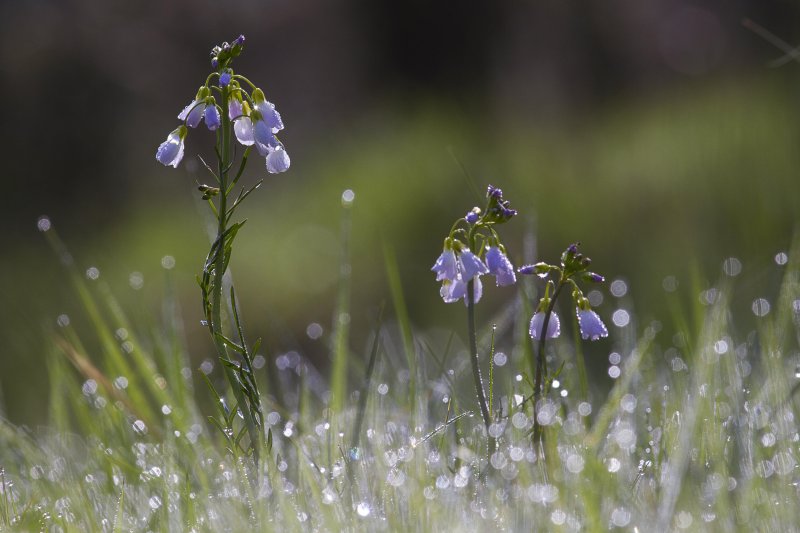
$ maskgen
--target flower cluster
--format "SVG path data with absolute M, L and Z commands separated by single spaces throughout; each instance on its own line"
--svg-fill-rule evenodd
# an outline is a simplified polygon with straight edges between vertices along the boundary
M 552 279 L 547 283 L 544 296 L 540 300 L 537 310 L 530 322 L 529 335 L 536 340 L 543 338 L 550 339 L 560 336 L 560 321 L 558 315 L 553 311 L 554 301 L 563 286 L 570 285 L 572 288 L 572 297 L 576 307 L 576 313 L 582 338 L 594 341 L 608 336 L 607 328 L 596 312 L 592 310 L 589 302 L 577 285 L 576 278 L 589 282 L 600 283 L 604 281 L 603 276 L 587 270 L 592 261 L 578 252 L 578 242 L 569 246 L 562 255 L 560 267 L 541 262 L 534 265 L 527 265 L 517 269 L 520 274 L 534 274 L 544 278 L 551 274 L 557 276 L 557 285 Z
M 238 142 L 247 147 L 255 146 L 260 155 L 265 156 L 267 172 L 278 173 L 286 171 L 290 165 L 290 159 L 283 145 L 275 135 L 285 128 L 281 117 L 273 104 L 267 101 L 263 91 L 243 76 L 235 74 L 230 65 L 233 59 L 242 53 L 245 38 L 241 35 L 233 41 L 213 48 L 211 62 L 213 71 L 197 92 L 194 98 L 177 116 L 184 123 L 170 133 L 167 139 L 159 146 L 155 158 L 164 165 L 177 167 L 184 155 L 184 142 L 189 128 L 196 128 L 202 120 L 210 131 L 217 131 L 223 124 L 222 113 L 227 113 L 227 118 L 233 125 L 233 132 Z M 218 85 L 208 85 L 215 77 Z M 250 87 L 249 93 L 242 83 Z
M 432 268 L 436 275 L 436 280 L 442 282 L 440 294 L 445 303 L 451 303 L 463 299 L 467 302 L 469 281 L 473 282 L 473 300 L 476 304 L 482 296 L 482 284 L 480 276 L 487 274 L 495 276 L 497 286 L 513 285 L 517 281 L 514 269 L 493 226 L 509 221 L 517 212 L 509 207 L 509 202 L 503 199 L 501 190 L 490 185 L 487 191 L 487 205 L 484 212 L 476 206 L 463 217 L 457 220 L 444 242 L 443 250 Z

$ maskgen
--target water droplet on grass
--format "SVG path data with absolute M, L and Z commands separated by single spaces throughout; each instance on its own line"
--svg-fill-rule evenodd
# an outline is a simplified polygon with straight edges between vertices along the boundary
M 501 352 L 496 352 L 493 359 L 494 363 L 497 367 L 501 367 L 505 365 L 508 359 L 505 353 Z
M 760 317 L 766 316 L 770 311 L 770 305 L 769 301 L 764 298 L 758 298 L 753 301 L 752 308 L 753 313 L 757 316 Z
M 176 262 L 174 257 L 170 255 L 166 255 L 162 257 L 161 262 L 161 266 L 165 269 L 169 270 L 175 267 Z
M 774 260 L 776 264 L 782 266 L 787 264 L 788 260 L 788 255 L 784 252 L 779 252 L 774 256 Z
M 728 276 L 733 277 L 737 276 L 741 273 L 742 269 L 742 263 L 738 258 L 734 257 L 730 257 L 723 262 L 723 272 Z
M 622 297 L 627 293 L 628 289 L 627 283 L 621 279 L 617 279 L 611 283 L 609 288 L 612 295 L 618 298 Z
M 358 515 L 361 517 L 366 517 L 370 515 L 371 511 L 369 504 L 365 502 L 360 502 L 357 506 L 356 510 Z
M 612 322 L 618 327 L 624 327 L 628 325 L 630 321 L 630 315 L 626 310 L 622 309 L 617 309 L 612 315 Z

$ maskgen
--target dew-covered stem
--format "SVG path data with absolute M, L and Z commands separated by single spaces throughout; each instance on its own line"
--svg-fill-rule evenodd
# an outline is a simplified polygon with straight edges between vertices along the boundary
M 550 319 L 554 309 L 556 301 L 563 286 L 565 281 L 563 274 L 557 285 L 553 295 L 546 310 L 542 325 L 538 346 L 536 370 L 534 385 L 533 410 L 533 427 L 534 439 L 537 440 L 541 437 L 541 429 L 538 423 L 537 412 L 537 408 L 538 402 L 542 395 L 543 390 L 543 378 L 547 371 L 545 356 L 545 347 L 548 328 Z
M 482 417 L 487 431 L 488 439 L 488 453 L 490 457 L 496 449 L 496 440 L 489 432 L 491 424 L 491 415 L 488 406 L 483 384 L 478 351 L 474 309 L 475 305 L 474 300 L 474 280 L 470 280 L 467 285 L 468 334 L 470 349 L 470 357 L 478 402 Z

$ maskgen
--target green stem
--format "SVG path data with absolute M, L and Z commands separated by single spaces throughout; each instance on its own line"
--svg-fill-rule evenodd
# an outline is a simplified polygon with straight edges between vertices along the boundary
M 231 123 L 227 111 L 230 92 L 227 87 L 222 87 L 221 102 L 222 111 L 221 138 L 222 149 L 218 162 L 218 168 L 220 184 L 219 205 L 217 209 L 218 220 L 217 249 L 214 265 L 214 275 L 210 324 L 213 339 L 219 358 L 229 360 L 226 344 L 222 338 L 223 331 L 221 315 L 222 299 L 222 289 L 225 270 L 225 247 L 224 236 L 227 229 L 228 218 L 227 207 L 228 185 L 228 174 L 230 169 L 231 145 Z M 243 391 L 241 381 L 235 370 L 226 365 L 222 365 L 239 408 L 243 413 L 256 463 L 258 462 L 260 445 L 260 436 L 251 406 Z
M 565 280 L 562 274 L 547 308 L 543 322 L 540 334 L 537 358 L 536 374 L 534 384 L 533 411 L 533 428 L 534 440 L 539 440 L 541 436 L 541 428 L 538 423 L 537 414 L 537 405 L 543 391 L 543 376 L 546 372 L 545 350 L 546 336 L 550 319 L 554 309 L 557 298 L 565 282 Z

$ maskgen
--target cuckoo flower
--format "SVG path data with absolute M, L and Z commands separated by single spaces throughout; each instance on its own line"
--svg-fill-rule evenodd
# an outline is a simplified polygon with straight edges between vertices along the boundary
M 187 133 L 187 128 L 181 125 L 170 133 L 167 139 L 159 147 L 156 154 L 156 159 L 166 166 L 173 166 L 175 169 L 182 159 L 184 154 L 184 140 Z
M 498 246 L 491 246 L 486 253 L 486 263 L 489 273 L 495 276 L 497 286 L 506 286 L 514 284 L 516 280 L 514 269 L 504 252 Z

